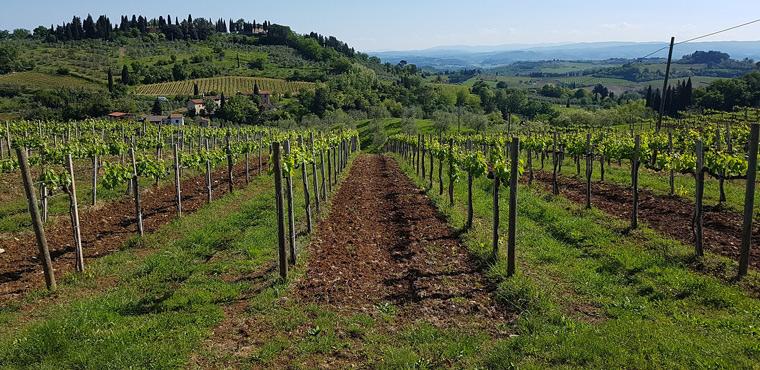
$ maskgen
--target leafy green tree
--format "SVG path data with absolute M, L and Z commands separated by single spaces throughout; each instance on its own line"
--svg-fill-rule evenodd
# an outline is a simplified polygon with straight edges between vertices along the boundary
M 249 98 L 243 95 L 237 95 L 227 99 L 223 107 L 221 107 L 217 113 L 217 117 L 235 123 L 245 123 L 250 124 L 255 122 L 259 111 L 257 105 Z
M 13 45 L 9 42 L 4 42 L 0 44 L 0 74 L 4 74 L 12 72 L 18 69 L 19 65 L 18 60 L 18 49 Z

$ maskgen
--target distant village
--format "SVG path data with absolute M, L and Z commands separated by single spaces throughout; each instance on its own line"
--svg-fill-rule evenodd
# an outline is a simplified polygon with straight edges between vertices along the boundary
M 224 94 L 221 95 L 212 95 L 208 96 L 204 95 L 188 99 L 185 108 L 168 114 L 148 114 L 139 115 L 134 113 L 114 111 L 108 114 L 106 118 L 110 120 L 136 120 L 140 122 L 151 123 L 158 125 L 167 125 L 182 126 L 191 121 L 196 124 L 202 127 L 210 127 L 214 126 L 212 121 L 214 114 L 208 114 L 206 103 L 213 102 L 215 106 L 214 112 L 223 106 Z M 273 105 L 271 101 L 271 92 L 266 90 L 260 90 L 255 84 L 252 96 L 258 97 L 259 105 L 260 109 L 272 109 Z M 161 96 L 157 98 L 157 102 L 168 101 L 166 97 Z

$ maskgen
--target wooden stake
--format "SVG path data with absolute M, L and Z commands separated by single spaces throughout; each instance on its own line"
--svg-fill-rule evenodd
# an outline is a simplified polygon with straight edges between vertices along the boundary
M 312 232 L 312 225 L 311 202 L 311 198 L 309 190 L 308 181 L 308 173 L 306 167 L 306 162 L 302 161 L 300 164 L 301 170 L 302 183 L 304 194 L 304 205 L 306 214 L 307 222 L 307 232 L 310 233 Z M 303 137 L 299 135 L 298 139 L 298 143 L 302 150 L 304 150 L 304 144 Z
M 141 197 L 139 187 L 139 181 L 137 169 L 136 162 L 134 147 L 130 147 L 129 152 L 131 159 L 133 170 L 132 187 L 134 195 L 135 205 L 136 219 L 138 231 L 138 235 L 141 237 L 144 235 L 143 218 L 141 202 Z
M 591 180 L 593 168 L 593 152 L 591 146 L 591 135 L 592 134 L 588 133 L 586 139 L 586 175 L 586 208 L 591 210 Z
M 287 254 L 285 235 L 284 215 L 284 211 L 282 189 L 282 172 L 280 148 L 280 142 L 272 142 L 271 146 L 273 155 L 274 176 L 275 190 L 275 199 L 277 216 L 278 238 L 279 274 L 282 281 L 287 280 L 288 271 Z
M 38 246 L 39 258 L 42 262 L 47 289 L 53 292 L 56 288 L 56 282 L 54 272 L 43 225 L 37 205 L 37 201 L 32 178 L 31 176 L 26 149 L 19 147 L 16 150 L 27 200 L 29 210 Z
M 84 271 L 84 262 L 81 238 L 81 233 L 75 180 L 72 157 L 70 153 L 67 154 L 66 163 L 71 182 L 67 190 L 70 201 L 70 212 L 75 251 L 75 268 L 78 273 Z
M 320 199 L 320 193 L 318 185 L 318 181 L 317 164 L 314 147 L 314 133 L 310 131 L 309 136 L 309 146 L 312 158 L 312 175 L 314 194 L 316 210 L 317 214 L 321 214 Z
M 178 150 L 178 146 L 175 144 L 173 148 L 174 162 L 175 187 L 177 216 L 180 217 L 182 216 L 182 202 L 181 189 L 180 172 L 180 168 Z
M 228 173 L 228 187 L 229 193 L 232 193 L 234 189 L 233 188 L 234 183 L 233 182 L 233 163 L 231 146 L 230 139 L 230 135 L 229 130 L 225 136 L 226 146 L 227 165 Z
M 704 255 L 703 246 L 703 210 L 704 176 L 704 155 L 703 144 L 701 140 L 696 141 L 696 162 L 695 181 L 696 179 L 695 196 L 694 227 L 695 239 L 695 254 L 700 257 Z
M 510 148 L 510 158 L 511 162 L 510 175 L 510 185 L 509 200 L 508 231 L 507 264 L 507 275 L 511 277 L 515 272 L 516 218 L 517 220 L 517 194 L 518 180 L 519 148 L 520 145 L 519 138 L 516 137 L 512 139 L 512 144 Z
M 633 204 L 631 216 L 631 229 L 636 229 L 638 226 L 638 200 L 639 196 L 638 191 L 638 170 L 639 166 L 640 144 L 640 135 L 636 135 L 634 139 L 634 152 L 632 160 L 632 182 Z
M 206 158 L 206 179 L 207 199 L 207 203 L 211 203 L 212 199 L 212 188 L 211 167 L 211 163 L 209 158 Z M 209 140 L 207 137 L 205 140 L 205 147 L 207 154 L 209 151 Z
M 754 201 L 757 170 L 758 142 L 760 134 L 760 123 L 751 124 L 748 155 L 748 169 L 745 194 L 744 215 L 742 233 L 742 241 L 740 255 L 738 277 L 741 278 L 747 275 L 748 269 L 750 254 L 754 208 Z
M 293 202 L 292 181 L 292 177 L 290 173 L 285 174 L 286 185 L 285 191 L 287 203 L 288 230 L 289 234 L 289 262 L 294 265 L 296 264 L 296 254 L 297 249 L 296 242 Z M 290 143 L 288 139 L 284 143 L 284 155 L 289 156 L 290 154 Z

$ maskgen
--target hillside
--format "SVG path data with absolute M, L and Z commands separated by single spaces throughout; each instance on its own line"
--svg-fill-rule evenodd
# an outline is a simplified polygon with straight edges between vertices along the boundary
M 381 58 L 384 62 L 397 63 L 402 60 L 416 64 L 421 67 L 430 67 L 438 69 L 491 68 L 502 66 L 521 61 L 571 60 L 598 61 L 610 59 L 633 59 L 642 57 L 660 48 L 668 46 L 663 42 L 593 42 L 550 45 L 510 45 L 486 47 L 441 47 L 423 50 L 370 52 L 371 55 Z M 734 42 L 697 42 L 680 45 L 674 49 L 674 59 L 701 50 L 715 50 L 727 53 L 737 59 L 760 59 L 760 41 Z M 655 57 L 667 57 L 667 49 L 655 55 Z
M 276 94 L 297 94 L 302 91 L 314 90 L 314 83 L 276 79 L 253 77 L 231 76 L 225 76 L 223 77 L 218 77 L 153 84 L 140 85 L 135 87 L 135 93 L 140 95 L 159 96 L 188 96 L 193 94 L 194 86 L 197 83 L 199 91 L 208 94 L 216 94 L 223 93 L 230 96 L 240 93 L 249 95 L 253 93 L 254 84 L 258 85 L 261 90 L 266 90 Z

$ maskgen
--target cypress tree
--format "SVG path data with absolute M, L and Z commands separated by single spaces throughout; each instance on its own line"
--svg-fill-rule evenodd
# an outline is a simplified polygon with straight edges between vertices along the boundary
M 653 86 L 649 85 L 646 92 L 646 101 L 645 106 L 651 108 L 652 104 L 652 87 Z
M 107 73 L 107 77 L 108 85 L 109 92 L 113 93 L 114 83 L 113 78 L 113 74 L 111 68 L 109 68 Z
M 157 99 L 156 99 L 151 110 L 151 113 L 154 115 L 162 115 L 163 112 L 161 102 Z
M 258 96 L 260 91 L 259 88 L 258 84 L 255 81 L 253 89 L 253 95 L 254 95 Z
M 199 94 L 199 87 L 197 82 L 194 82 L 193 91 L 194 96 L 198 96 Z
M 662 95 L 658 87 L 653 94 L 652 104 L 651 108 L 656 111 L 659 111 L 662 100 Z
M 693 86 L 691 78 L 689 77 L 686 83 L 685 90 L 685 95 L 684 100 L 686 108 L 687 107 L 691 106 L 693 103 Z
M 127 85 L 130 83 L 130 79 L 129 72 L 127 65 L 125 64 L 122 69 L 121 74 L 121 82 L 123 85 Z

